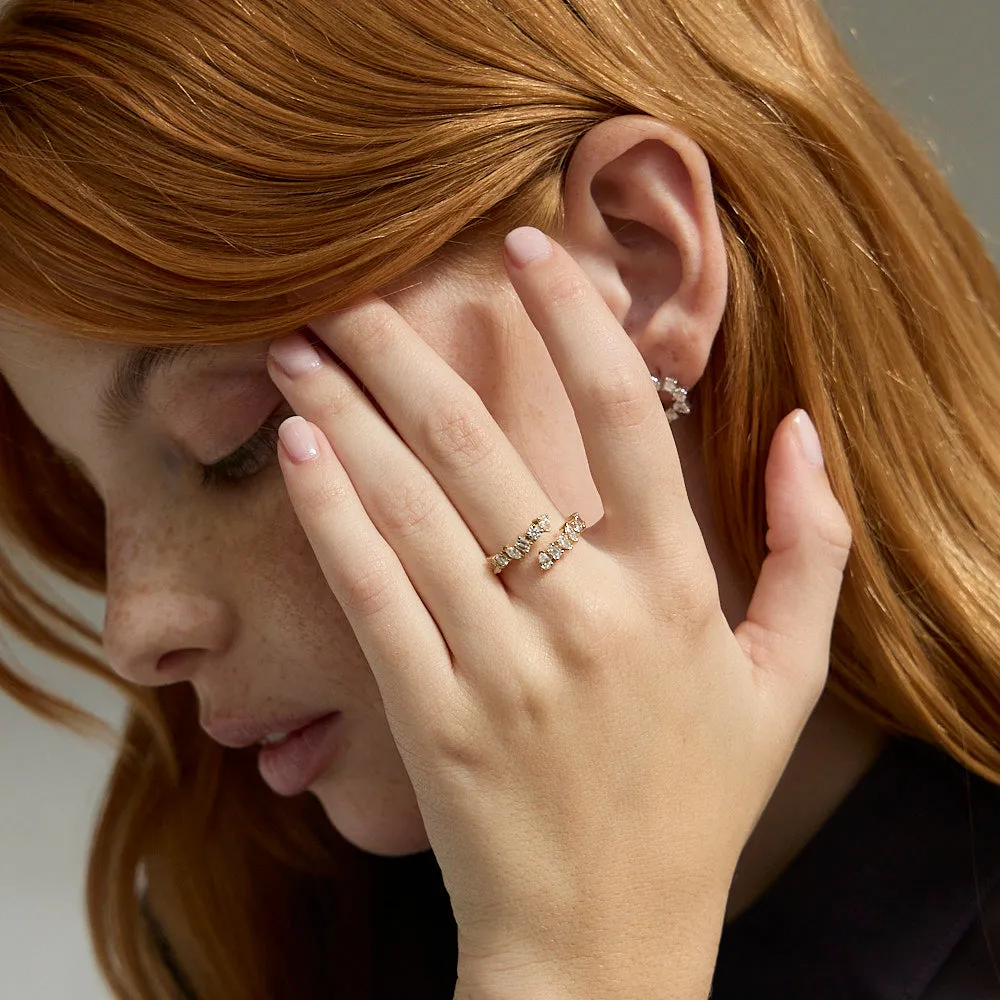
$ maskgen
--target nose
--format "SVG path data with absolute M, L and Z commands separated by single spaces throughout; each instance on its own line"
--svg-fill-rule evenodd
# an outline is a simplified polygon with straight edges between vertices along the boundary
M 187 544 L 173 530 L 160 539 L 153 530 L 137 531 L 133 529 L 108 534 L 106 606 L 103 633 L 104 652 L 111 668 L 124 679 L 143 686 L 160 686 L 193 679 L 205 662 L 219 659 L 233 643 L 236 623 L 234 607 L 220 594 L 210 566 L 214 557 L 202 538 L 199 544 Z
M 103 636 L 104 651 L 111 668 L 124 679 L 140 685 L 154 687 L 193 679 L 205 661 L 218 658 L 231 643 L 232 629 L 226 607 L 210 595 L 164 588 L 128 593 L 118 590 L 113 595 L 109 585 Z

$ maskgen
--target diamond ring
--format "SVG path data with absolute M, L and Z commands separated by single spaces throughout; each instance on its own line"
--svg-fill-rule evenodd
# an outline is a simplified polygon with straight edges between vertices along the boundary
M 580 540 L 580 534 L 588 527 L 578 512 L 574 513 L 563 525 L 555 541 L 544 550 L 539 553 L 539 563 L 542 570 L 549 570 L 556 562 Z
M 495 574 L 499 574 L 512 561 L 522 559 L 531 549 L 536 541 L 545 532 L 550 530 L 551 524 L 548 514 L 544 514 L 534 520 L 525 532 L 514 541 L 492 556 L 488 560 Z

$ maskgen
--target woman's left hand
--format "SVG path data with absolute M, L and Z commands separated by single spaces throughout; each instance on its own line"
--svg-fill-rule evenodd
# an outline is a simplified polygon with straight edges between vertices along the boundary
M 700 998 L 708 993 L 729 887 L 741 850 L 779 779 L 827 677 L 830 635 L 851 533 L 821 465 L 808 463 L 790 414 L 774 434 L 766 478 L 769 553 L 747 615 L 734 634 L 721 613 L 715 574 L 687 496 L 669 423 L 641 355 L 572 257 L 551 240 L 549 256 L 518 266 L 508 236 L 507 272 L 531 320 L 542 335 L 573 405 L 605 515 L 546 573 L 534 555 L 553 540 L 569 511 L 559 512 L 477 395 L 384 300 L 374 297 L 310 325 L 371 393 L 392 425 L 325 352 L 317 365 L 291 377 L 271 358 L 271 378 L 317 434 L 318 456 L 297 463 L 287 449 L 307 423 L 293 416 L 281 428 L 280 460 L 292 502 L 336 599 L 347 616 L 379 686 L 391 731 L 408 772 L 459 926 L 459 994 L 479 998 Z M 531 553 L 496 576 L 486 560 L 547 512 L 554 528 Z

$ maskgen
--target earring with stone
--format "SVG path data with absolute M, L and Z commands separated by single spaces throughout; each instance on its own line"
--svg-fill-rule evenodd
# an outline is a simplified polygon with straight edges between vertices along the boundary
M 661 378 L 651 373 L 652 380 L 656 386 L 658 392 L 667 394 L 668 398 L 664 400 L 664 407 L 667 418 L 671 423 L 681 416 L 690 413 L 690 405 L 687 400 L 688 390 L 678 384 L 676 380 L 667 376 Z M 666 406 L 669 400 L 670 405 Z

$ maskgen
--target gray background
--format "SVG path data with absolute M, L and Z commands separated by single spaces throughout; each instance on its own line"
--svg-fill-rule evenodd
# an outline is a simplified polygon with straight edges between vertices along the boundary
M 90 954 L 83 918 L 83 879 L 86 842 L 111 756 L 108 750 L 38 722 L 0 696 L 0 996 L 31 1000 L 107 1000 Z M 1000 150 L 1000 75 L 995 50 L 1000 38 L 1000 0 L 830 0 L 829 10 L 861 68 L 883 100 L 915 133 L 936 144 L 938 161 L 959 198 L 976 221 L 995 260 L 1000 250 L 1000 203 L 995 168 Z M 112 721 L 120 717 L 120 704 L 94 685 L 81 682 L 71 671 L 41 659 L 17 643 L 11 645 L 25 667 Z M 101 604 L 62 588 L 96 623 L 101 619 Z

